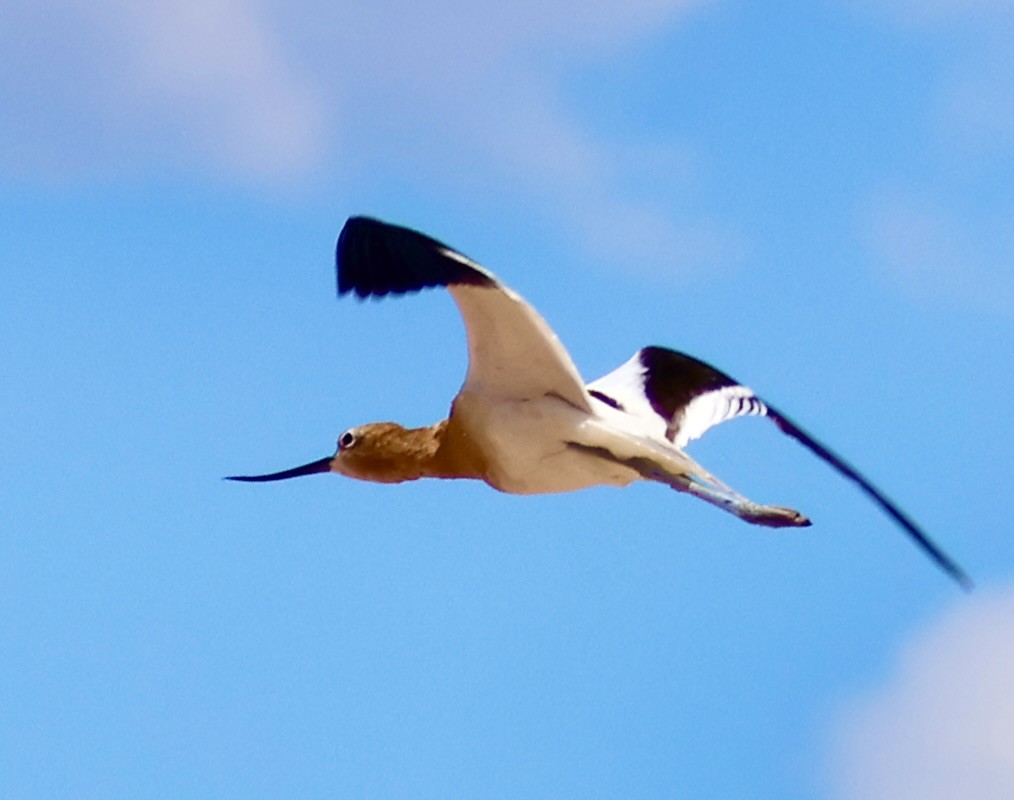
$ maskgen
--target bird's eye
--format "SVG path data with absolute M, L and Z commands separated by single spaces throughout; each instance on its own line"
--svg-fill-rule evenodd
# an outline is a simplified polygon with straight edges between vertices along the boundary
M 344 450 L 353 446 L 357 440 L 355 434 L 350 430 L 342 433 L 338 440 L 338 445 L 340 450 Z

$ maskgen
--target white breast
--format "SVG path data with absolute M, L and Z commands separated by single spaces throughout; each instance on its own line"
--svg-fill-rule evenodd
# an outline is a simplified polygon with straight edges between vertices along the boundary
M 551 396 L 530 400 L 510 400 L 492 401 L 485 396 L 464 391 L 455 401 L 453 418 L 465 427 L 468 436 L 484 455 L 487 465 L 485 480 L 495 488 L 511 494 L 536 494 L 566 492 L 598 485 L 625 486 L 640 477 L 636 471 L 619 463 L 570 446 L 572 442 L 585 443 L 588 438 L 589 415 L 560 399 Z

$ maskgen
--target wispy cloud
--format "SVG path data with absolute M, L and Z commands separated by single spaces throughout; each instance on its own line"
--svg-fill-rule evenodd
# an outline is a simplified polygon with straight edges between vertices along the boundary
M 126 40 L 123 56 L 134 69 L 134 92 L 138 98 L 153 94 L 184 136 L 191 130 L 215 158 L 229 169 L 270 175 L 308 168 L 319 161 L 324 151 L 322 97 L 299 69 L 253 7 L 241 0 L 176 0 L 171 3 L 135 3 L 128 0 L 110 0 L 106 8 L 108 27 L 120 26 Z
M 902 653 L 888 686 L 857 702 L 842 715 L 834 744 L 832 784 L 839 800 L 995 800 L 1014 797 L 1014 622 L 1014 589 L 999 593 L 982 595 L 945 617 L 913 640 Z
M 1014 38 L 1014 6 L 1005 0 L 890 0 L 881 4 L 859 0 L 854 4 L 895 26 L 903 35 L 920 38 L 938 60 L 936 93 L 927 100 L 927 128 L 912 149 L 913 163 L 898 166 L 900 173 L 914 169 L 921 176 L 918 182 L 891 175 L 870 204 L 864 222 L 874 258 L 885 274 L 909 292 L 929 302 L 963 306 L 979 311 L 1010 314 L 1014 309 L 1014 274 L 1009 261 L 1014 239 L 1014 197 L 1011 180 L 1014 169 L 1014 53 L 1009 44 Z
M 294 65 L 253 8 L 241 0 L 181 0 L 177 2 L 132 3 L 125 0 L 14 2 L 5 9 L 5 24 L 0 26 L 0 95 L 5 101 L 4 123 L 0 127 L 0 170 L 25 176 L 40 173 L 59 178 L 101 173 L 121 173 L 152 163 L 156 172 L 189 161 L 256 178 L 275 177 L 310 167 L 323 153 L 322 99 Z
M 123 0 L 13 2 L 0 40 L 0 95 L 7 109 L 0 127 L 0 171 L 28 174 L 134 174 L 181 168 L 243 180 L 300 181 L 321 175 L 354 176 L 382 172 L 433 181 L 446 190 L 490 187 L 530 198 L 578 241 L 609 259 L 640 229 L 633 254 L 655 264 L 678 264 L 685 270 L 731 258 L 714 221 L 690 219 L 685 227 L 674 224 L 653 199 L 624 186 L 614 171 L 618 144 L 601 140 L 569 111 L 561 86 L 570 70 L 664 32 L 705 0 L 608 0 L 590 5 L 572 0 L 524 0 L 506 5 L 447 0 L 423 3 L 400 0 L 283 3 L 279 0 L 160 0 L 139 4 Z M 681 150 L 675 143 L 654 143 L 659 149 Z
M 896 24 L 924 37 L 947 54 L 934 109 L 935 133 L 943 142 L 974 162 L 1005 161 L 1009 166 L 1014 158 L 1014 55 L 1010 46 L 1014 31 L 1014 6 L 1007 0 L 933 0 L 926 2 L 911 0 L 895 0 L 882 6 Z
M 926 304 L 978 309 L 999 314 L 1010 314 L 1014 309 L 1014 270 L 1010 266 L 1010 255 L 1014 250 L 1014 217 L 998 213 L 968 212 L 963 214 L 960 205 L 910 191 L 885 194 L 872 203 L 866 221 L 866 236 L 877 265 L 887 280 L 897 285 L 904 292 Z

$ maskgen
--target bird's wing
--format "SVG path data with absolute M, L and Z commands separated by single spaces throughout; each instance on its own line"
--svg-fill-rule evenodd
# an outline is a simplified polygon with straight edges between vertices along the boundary
M 554 394 L 582 410 L 591 411 L 591 403 L 575 365 L 551 328 L 529 304 L 480 265 L 438 241 L 416 231 L 362 216 L 348 219 L 338 239 L 336 249 L 338 295 L 354 292 L 360 298 L 415 292 L 428 287 L 447 287 L 457 305 L 465 323 L 469 361 L 464 390 L 505 398 L 528 399 Z
M 946 572 L 967 589 L 972 585 L 966 573 L 924 533 L 914 521 L 877 487 L 848 462 L 809 434 L 781 412 L 726 374 L 695 358 L 662 347 L 645 347 L 617 369 L 588 385 L 587 390 L 591 396 L 640 418 L 652 420 L 670 441 L 681 449 L 715 425 L 738 416 L 755 415 L 768 417 L 785 433 L 797 440 L 843 475 L 854 482 L 890 517 Z
M 657 432 L 681 449 L 715 425 L 738 416 L 767 414 L 768 408 L 749 388 L 739 384 L 727 375 L 692 357 L 664 348 L 651 346 L 641 349 L 628 361 L 615 370 L 589 384 L 587 388 L 592 396 L 657 426 Z

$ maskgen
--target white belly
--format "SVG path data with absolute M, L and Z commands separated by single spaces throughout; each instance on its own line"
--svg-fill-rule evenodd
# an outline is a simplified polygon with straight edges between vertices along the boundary
M 481 396 L 464 393 L 455 400 L 453 416 L 464 427 L 470 440 L 483 452 L 486 462 L 485 480 L 495 488 L 511 494 L 534 494 L 566 492 L 598 485 L 624 486 L 641 477 L 634 469 L 585 449 L 574 448 L 571 443 L 588 443 L 588 415 L 553 396 L 525 401 L 514 400 L 493 402 Z

